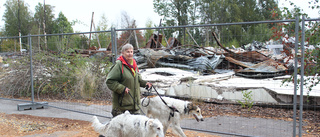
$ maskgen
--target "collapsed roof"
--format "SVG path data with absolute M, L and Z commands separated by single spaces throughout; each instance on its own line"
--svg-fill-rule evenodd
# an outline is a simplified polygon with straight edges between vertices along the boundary
M 235 52 L 223 46 L 219 41 L 214 32 L 211 32 L 217 44 L 222 49 L 212 49 L 212 47 L 202 47 L 195 45 L 182 45 L 176 38 L 170 37 L 167 42 L 167 46 L 165 48 L 162 44 L 163 35 L 159 34 L 153 34 L 149 39 L 145 47 L 135 50 L 134 57 L 139 65 L 140 68 L 171 67 L 202 72 L 202 74 L 214 74 L 216 69 L 234 70 L 235 75 L 250 78 L 258 79 L 275 77 L 276 76 L 281 76 L 290 73 L 290 69 L 292 68 L 293 61 L 284 61 L 283 57 L 273 58 L 264 53 L 268 48 L 262 43 L 254 41 L 252 45 L 261 50 L 252 50 L 246 51 L 243 48 L 241 52 Z M 290 56 L 292 55 L 290 47 L 284 45 L 281 52 L 285 56 Z M 97 50 L 94 51 L 90 50 L 75 51 L 84 54 L 94 54 L 100 52 Z M 109 54 L 111 54 L 111 47 L 109 43 L 109 47 L 104 51 L 100 51 Z M 282 55 L 276 55 L 281 57 Z
M 135 52 L 135 58 L 142 68 L 167 67 L 171 67 L 190 70 L 203 72 L 201 73 L 206 74 L 211 74 L 215 73 L 214 69 L 225 69 L 229 70 L 231 69 L 235 71 L 235 75 L 244 77 L 249 78 L 259 79 L 264 78 L 269 78 L 277 76 L 281 76 L 288 73 L 288 69 L 287 65 L 279 61 L 273 59 L 262 53 L 258 51 L 248 51 L 240 52 L 236 53 L 222 46 L 214 33 L 212 33 L 219 47 L 225 51 L 221 53 L 218 53 L 205 47 L 201 47 L 194 45 L 182 45 L 177 39 L 173 38 L 169 38 L 168 43 L 169 45 L 165 48 L 158 48 L 158 46 L 153 46 L 157 43 L 162 43 L 162 34 L 161 39 L 157 39 L 157 35 L 153 35 L 150 39 L 145 48 L 141 48 Z

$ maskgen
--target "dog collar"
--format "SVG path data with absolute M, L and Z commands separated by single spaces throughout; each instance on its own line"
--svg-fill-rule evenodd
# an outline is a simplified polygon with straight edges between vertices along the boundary
M 145 121 L 145 127 L 147 127 L 147 123 L 149 119 Z
M 188 106 L 186 101 L 184 108 L 184 112 L 185 114 L 189 113 L 189 111 Z

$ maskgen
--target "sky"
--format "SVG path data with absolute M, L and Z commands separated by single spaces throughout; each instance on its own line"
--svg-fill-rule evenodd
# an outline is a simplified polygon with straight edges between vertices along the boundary
M 103 14 L 107 17 L 109 28 L 111 24 L 120 26 L 116 28 L 120 28 L 122 12 L 126 12 L 131 19 L 135 19 L 138 27 L 144 27 L 148 19 L 152 20 L 154 24 L 159 24 L 160 20 L 160 16 L 153 11 L 153 0 L 45 0 L 45 4 L 48 5 L 55 6 L 54 10 L 55 18 L 57 18 L 60 11 L 66 16 L 69 22 L 74 20 L 78 20 L 82 22 L 82 24 L 78 24 L 73 27 L 75 31 L 85 32 L 89 32 L 90 30 L 91 21 L 92 17 L 92 13 L 94 12 L 94 18 L 93 16 L 94 24 L 97 26 Z M 24 0 L 24 2 L 28 4 L 30 10 L 34 13 L 35 6 L 39 3 L 43 4 L 44 0 Z M 0 0 L 0 17 L 1 15 L 0 27 L 2 28 L 4 24 L 2 17 L 5 10 L 3 6 L 6 0 Z
M 94 17 L 93 19 L 96 26 L 104 13 L 107 18 L 109 26 L 116 25 L 116 28 L 121 28 L 120 24 L 121 20 L 122 12 L 126 12 L 131 19 L 135 19 L 138 27 L 139 28 L 145 27 L 146 21 L 151 20 L 155 24 L 159 24 L 161 18 L 158 14 L 154 12 L 153 7 L 153 0 L 45 0 L 45 3 L 55 7 L 54 10 L 55 17 L 57 18 L 60 11 L 67 17 L 69 21 L 78 20 L 82 22 L 82 24 L 77 24 L 73 27 L 75 31 L 82 32 L 89 32 L 92 16 L 92 12 L 94 12 Z M 320 18 L 318 11 L 308 9 L 308 0 L 290 0 L 298 5 L 312 18 Z M 39 2 L 43 4 L 44 0 L 24 0 L 24 2 L 28 4 L 30 9 L 33 14 L 35 7 Z M 0 24 L 0 28 L 4 28 L 4 23 L 2 19 L 3 14 L 5 10 L 3 5 L 7 0 L 0 0 L 0 15 L 1 19 Z M 288 0 L 279 0 L 279 7 L 290 7 Z

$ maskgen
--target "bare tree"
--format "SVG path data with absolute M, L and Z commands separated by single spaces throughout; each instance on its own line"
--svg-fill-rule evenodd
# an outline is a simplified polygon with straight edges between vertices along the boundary
M 132 19 L 131 18 L 126 11 L 122 11 L 121 16 L 121 27 L 124 28 L 132 28 L 132 27 L 134 20 Z
M 119 46 L 121 46 L 127 43 L 129 43 L 133 45 L 137 50 L 139 47 L 139 43 L 141 43 L 145 40 L 144 39 L 142 36 L 142 32 L 138 30 L 129 30 L 121 33 L 120 39 L 118 41 Z M 121 20 L 121 27 L 126 29 L 131 28 L 136 28 L 135 20 L 129 16 L 127 12 L 123 11 L 122 13 Z

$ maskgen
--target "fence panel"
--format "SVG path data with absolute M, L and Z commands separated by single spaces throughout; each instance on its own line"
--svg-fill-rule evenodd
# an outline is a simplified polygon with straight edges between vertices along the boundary
M 300 92 L 295 93 L 299 88 L 298 80 L 291 82 L 282 82 L 295 74 L 300 78 L 294 71 L 295 66 L 300 65 L 301 58 L 296 58 L 298 53 L 293 51 L 300 40 L 294 38 L 298 36 L 313 35 L 302 27 L 302 34 L 298 34 L 299 29 L 296 25 L 299 19 L 294 20 L 284 20 L 232 23 L 210 24 L 200 25 L 146 28 L 138 28 L 120 29 L 112 28 L 108 31 L 61 34 L 37 35 L 23 36 L 21 49 L 18 43 L 18 37 L 1 38 L 1 43 L 10 46 L 1 46 L 1 56 L 2 62 L 0 80 L 1 86 L 0 90 L 2 99 L 17 99 L 23 97 L 31 97 L 31 105 L 44 101 L 49 103 L 41 104 L 50 108 L 65 111 L 64 117 L 86 120 L 91 120 L 86 115 L 94 115 L 106 118 L 111 118 L 111 92 L 107 87 L 105 81 L 110 67 L 120 54 L 121 47 L 126 43 L 132 44 L 135 49 L 134 57 L 137 61 L 142 78 L 152 83 L 159 94 L 190 101 L 199 105 L 205 118 L 204 122 L 196 122 L 193 118 L 184 119 L 180 125 L 185 129 L 221 136 L 277 136 L 312 135 L 319 134 L 319 97 L 320 93 L 319 86 L 315 86 L 312 91 L 302 88 L 307 94 L 299 98 Z M 87 38 L 91 33 L 92 39 Z M 319 21 L 311 19 L 306 21 Z M 293 59 L 298 60 L 297 65 Z M 144 92 L 148 91 L 140 88 Z M 297 105 L 302 100 L 301 105 Z

